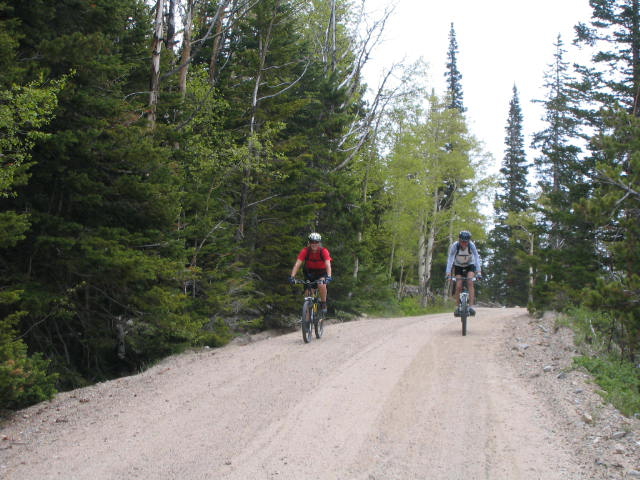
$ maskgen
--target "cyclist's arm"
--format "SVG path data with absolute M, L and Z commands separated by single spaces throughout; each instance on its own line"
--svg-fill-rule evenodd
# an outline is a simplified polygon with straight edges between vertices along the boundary
M 292 269 L 291 273 L 291 277 L 295 277 L 303 262 L 302 260 L 298 259 L 297 259 Z
M 472 244 L 472 252 L 474 256 L 474 264 L 476 268 L 476 274 L 479 275 L 481 274 L 481 270 L 482 268 L 481 263 L 481 259 L 475 244 Z
M 329 260 L 325 260 L 325 266 L 327 274 L 330 278 L 332 275 L 332 270 L 331 261 Z
M 456 251 L 455 242 L 451 245 L 450 249 L 447 264 L 445 275 L 448 276 L 454 276 L 453 273 L 453 265 L 455 257 Z

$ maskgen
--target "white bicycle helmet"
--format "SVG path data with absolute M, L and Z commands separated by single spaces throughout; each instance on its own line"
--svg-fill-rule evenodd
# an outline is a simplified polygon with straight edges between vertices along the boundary
M 313 232 L 308 236 L 308 240 L 311 242 L 320 242 L 322 238 L 321 239 L 321 235 L 319 233 Z

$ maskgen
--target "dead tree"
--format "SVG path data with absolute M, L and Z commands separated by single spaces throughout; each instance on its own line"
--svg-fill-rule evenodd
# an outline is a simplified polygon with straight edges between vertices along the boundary
M 154 32 L 152 48 L 151 74 L 150 85 L 150 91 L 148 115 L 148 124 L 151 129 L 155 128 L 157 112 L 157 108 L 160 86 L 160 71 L 161 51 L 163 42 L 164 28 L 164 8 L 165 0 L 157 0 L 155 8 L 156 12 L 154 24 Z

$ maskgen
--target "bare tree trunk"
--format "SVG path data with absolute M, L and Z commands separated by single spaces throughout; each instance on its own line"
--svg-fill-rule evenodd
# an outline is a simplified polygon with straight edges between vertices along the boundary
M 421 303 L 424 303 L 426 301 L 427 291 L 427 286 L 425 282 L 426 276 L 425 272 L 426 264 L 425 266 L 426 252 L 426 243 L 427 241 L 425 233 L 426 227 L 423 225 L 421 228 L 418 247 L 418 268 L 419 290 L 421 298 Z
M 274 10 L 274 14 L 264 34 L 260 34 L 258 40 L 259 63 L 256 73 L 251 101 L 251 109 L 249 147 L 249 155 L 254 159 L 257 155 L 253 144 L 254 142 L 253 136 L 257 133 L 257 116 L 259 104 L 259 91 L 262 81 L 264 68 L 271 41 L 272 30 L 275 20 L 276 15 Z M 237 233 L 237 240 L 240 241 L 244 237 L 249 199 L 249 184 L 252 173 L 250 167 L 244 168 L 244 179 L 242 183 L 240 204 L 239 211 L 239 223 Z M 278 3 L 275 7 L 277 10 L 279 2 Z
M 391 249 L 389 261 L 388 272 L 388 278 L 391 279 L 392 277 L 393 268 L 395 255 L 396 242 L 395 235 L 392 241 Z
M 427 306 L 429 301 L 433 296 L 431 288 L 431 273 L 433 261 L 433 256 L 436 236 L 438 232 L 438 228 L 436 221 L 438 213 L 441 207 L 440 204 L 441 198 L 440 193 L 436 190 L 433 195 L 433 207 L 430 213 L 431 218 L 431 222 L 425 220 L 421 242 L 424 242 L 423 248 L 420 259 L 420 265 L 423 269 L 420 276 L 420 288 L 422 296 L 421 303 L 423 307 Z
M 403 298 L 403 294 L 405 282 L 404 265 L 405 264 L 401 264 L 401 268 L 399 276 L 398 286 L 397 293 L 397 299 L 400 300 Z
M 357 280 L 359 271 L 360 260 L 359 256 L 360 248 L 363 238 L 364 222 L 364 215 L 361 215 L 361 223 L 360 230 L 357 236 L 357 249 L 355 257 L 354 273 L 353 274 L 354 279 Z M 363 212 L 366 208 L 368 193 L 368 183 L 370 167 L 370 163 L 368 161 L 365 168 L 365 173 L 363 181 L 362 202 L 362 206 Z
M 331 71 L 334 72 L 337 67 L 337 51 L 336 18 L 336 0 L 331 0 L 331 17 L 330 22 L 331 48 L 330 60 L 331 64 Z
M 194 0 L 186 0 L 184 24 L 183 45 L 180 64 L 179 81 L 179 90 L 183 97 L 185 96 L 187 87 L 187 78 L 189 66 L 191 60 L 192 42 L 193 18 Z
M 175 24 L 175 20 L 176 0 L 169 0 L 169 6 L 167 16 L 167 30 L 165 42 L 165 47 L 168 49 L 172 49 L 177 43 L 175 37 L 176 31 Z
M 431 227 L 427 233 L 427 242 L 426 246 L 424 263 L 425 267 L 424 275 L 425 275 L 424 281 L 425 289 L 425 293 L 422 299 L 422 306 L 426 307 L 433 295 L 431 289 L 431 274 L 433 259 L 433 254 L 435 242 L 435 229 Z
M 151 77 L 148 119 L 148 123 L 151 130 L 155 127 L 160 86 L 160 68 L 161 52 L 163 40 L 164 20 L 164 6 L 165 0 L 157 0 L 156 5 L 156 13 L 154 27 L 154 34 L 152 48 Z
M 358 250 L 355 255 L 354 262 L 354 266 L 353 277 L 357 282 L 359 271 L 360 261 L 358 253 L 360 244 L 361 244 L 362 240 L 362 232 L 358 232 L 357 237 L 357 242 L 356 244 L 358 248 Z
M 534 270 L 533 265 L 529 264 L 529 279 L 528 302 L 529 305 L 533 303 L 533 293 L 535 285 L 535 274 Z M 535 234 L 531 233 L 529 236 L 530 245 L 529 254 L 532 258 L 534 254 L 535 238 Z
M 453 245 L 454 237 L 453 227 L 456 216 L 452 216 L 449 221 L 449 225 L 448 240 L 447 246 Z M 443 291 L 443 298 L 446 303 L 450 295 L 451 285 L 451 281 L 445 278 L 445 283 Z M 447 262 L 448 258 L 449 252 L 447 248 Z M 446 272 L 447 276 L 450 272 Z
M 215 18 L 216 23 L 213 46 L 210 61 L 209 80 L 212 85 L 216 83 L 217 67 L 217 62 L 222 47 L 223 29 L 223 25 L 226 9 L 229 4 L 230 0 L 223 2 L 221 2 L 216 13 Z

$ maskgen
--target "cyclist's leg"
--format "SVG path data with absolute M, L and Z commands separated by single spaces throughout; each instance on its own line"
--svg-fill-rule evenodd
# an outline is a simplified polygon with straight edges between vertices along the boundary
M 321 309 L 323 314 L 327 314 L 327 287 L 326 283 L 324 283 L 325 278 L 323 276 L 321 279 L 322 283 L 319 283 L 318 287 L 319 289 L 321 301 Z
M 321 300 L 325 304 L 327 300 L 327 287 L 326 283 L 324 283 L 325 278 L 321 277 L 319 280 L 323 283 L 318 284 Z
M 327 291 L 327 286 L 325 280 L 327 275 L 326 271 L 323 270 L 313 271 L 308 274 L 313 277 L 312 281 L 318 280 L 318 288 L 320 296 L 321 302 L 321 306 L 323 313 L 326 313 Z
M 462 281 L 464 273 L 465 273 L 463 268 L 462 267 L 454 266 L 454 272 L 456 279 L 455 293 L 456 301 L 456 305 L 458 305 L 459 307 L 460 301 L 460 294 L 462 291 L 463 282 Z
M 468 267 L 467 275 L 466 275 L 469 280 L 467 280 L 467 286 L 469 293 L 470 304 L 471 306 L 475 305 L 475 286 L 473 280 L 472 280 L 475 276 L 475 267 L 476 266 L 472 265 Z

